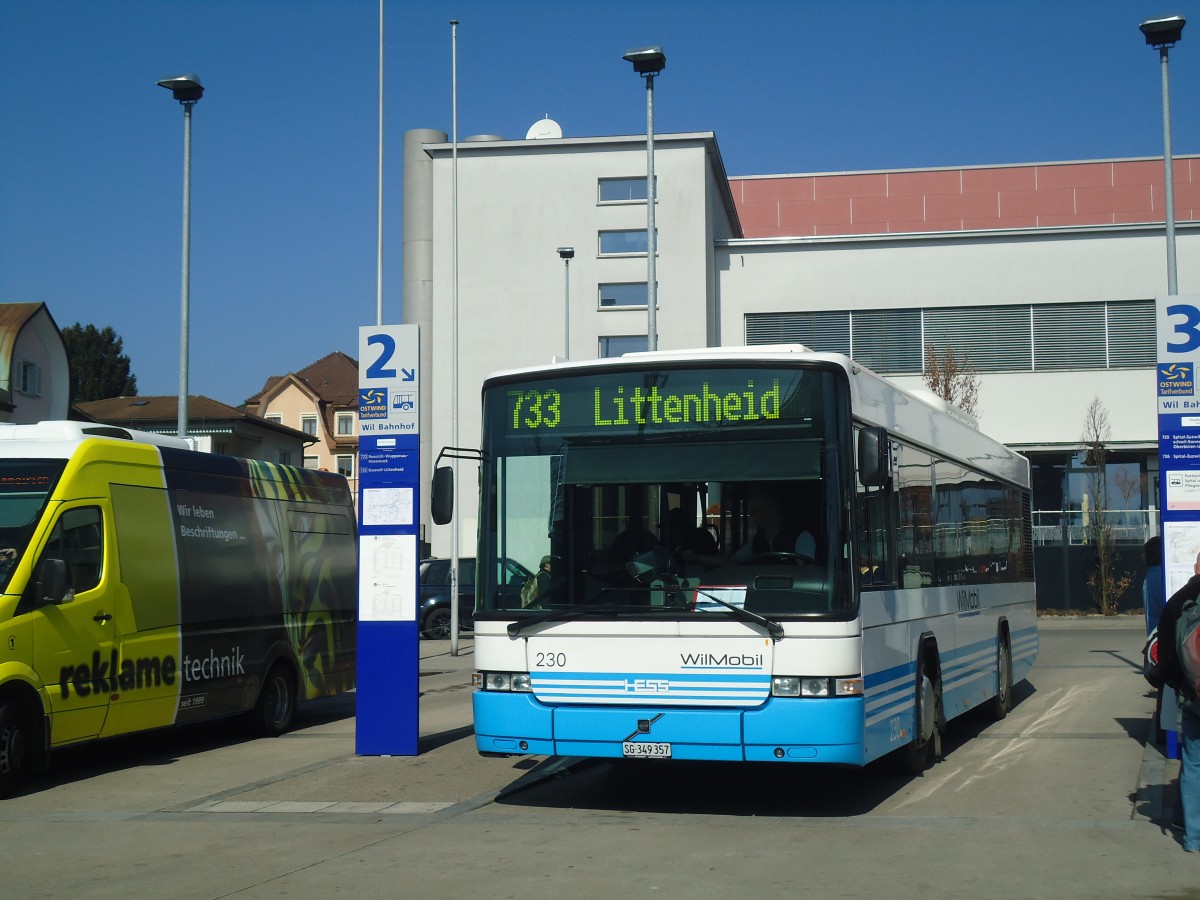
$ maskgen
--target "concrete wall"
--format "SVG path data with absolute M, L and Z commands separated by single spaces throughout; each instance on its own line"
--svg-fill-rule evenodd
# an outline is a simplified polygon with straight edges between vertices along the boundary
M 731 241 L 719 248 L 721 334 L 725 345 L 746 342 L 745 318 L 748 313 L 1047 303 L 1149 299 L 1165 288 L 1165 251 L 1162 236 L 1150 230 L 1132 231 L 911 239 L 870 239 L 827 241 Z M 1156 438 L 1156 392 L 1153 368 L 1139 370 L 997 373 L 981 373 L 981 428 L 1008 444 L 1030 446 L 1079 443 L 1086 406 L 1098 395 L 1109 411 L 1113 443 L 1152 444 Z M 1200 284 L 1200 234 L 1193 231 L 1179 234 L 1180 284 Z M 920 377 L 902 377 L 895 380 L 908 387 L 922 386 Z
M 564 141 L 474 142 L 459 145 L 458 168 L 458 360 L 459 447 L 479 447 L 482 379 L 494 371 L 549 362 L 565 355 L 564 264 L 556 248 L 575 247 L 571 266 L 570 358 L 597 359 L 600 337 L 647 334 L 646 308 L 599 308 L 599 283 L 646 281 L 646 254 L 600 255 L 598 237 L 600 230 L 646 229 L 646 202 L 599 203 L 599 178 L 646 176 L 645 139 L 608 139 L 596 143 Z M 658 330 L 660 348 L 706 346 L 712 326 L 705 314 L 710 297 L 715 298 L 713 229 L 730 234 L 721 208 L 710 201 L 708 139 L 675 137 L 656 142 Z M 452 443 L 453 255 L 452 157 L 445 144 L 427 147 L 434 160 L 432 334 L 421 334 L 432 349 L 432 406 L 421 427 L 431 429 L 433 453 Z M 475 535 L 474 474 L 464 465 L 460 482 L 461 534 L 469 547 Z M 434 553 L 448 555 L 448 529 L 433 529 Z

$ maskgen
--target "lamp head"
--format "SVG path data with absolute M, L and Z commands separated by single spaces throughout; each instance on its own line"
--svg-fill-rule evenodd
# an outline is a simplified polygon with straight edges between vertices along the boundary
M 631 62 L 637 74 L 644 75 L 656 75 L 665 68 L 665 56 L 660 45 L 650 46 L 630 49 L 623 55 L 623 59 Z
M 182 103 L 193 103 L 199 100 L 203 94 L 204 89 L 196 74 L 186 74 L 178 76 L 168 77 L 160 80 L 156 83 L 161 87 L 171 90 L 175 99 Z
M 573 258 L 575 254 L 575 251 L 573 247 L 561 247 L 557 248 L 558 255 L 564 260 L 568 260 Z
M 1181 33 L 1186 23 L 1186 19 L 1179 15 L 1166 17 L 1144 21 L 1139 26 L 1146 39 L 1148 45 L 1158 48 L 1174 46 L 1181 38 Z

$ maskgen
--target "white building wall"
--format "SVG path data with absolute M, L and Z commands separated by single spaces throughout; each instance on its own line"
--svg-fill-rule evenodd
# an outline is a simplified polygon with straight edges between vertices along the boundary
M 10 418 L 14 423 L 35 423 L 40 421 L 66 419 L 69 406 L 69 369 L 61 335 L 43 308 L 31 318 L 17 335 L 12 354 L 13 364 L 11 394 L 15 409 Z M 32 363 L 40 369 L 40 387 L 37 394 L 27 394 L 17 389 L 17 367 L 23 362 Z
M 719 266 L 722 343 L 729 345 L 746 341 L 745 317 L 748 313 L 1110 301 L 1149 299 L 1165 288 L 1165 246 L 1161 233 L 1143 228 L 1048 234 L 1014 234 L 941 238 L 780 241 L 731 241 L 719 249 L 726 263 Z M 1151 446 L 1156 439 L 1156 401 L 1154 369 L 1062 372 L 981 373 L 980 424 L 984 431 L 1016 447 L 1078 445 L 1087 407 L 1097 395 L 1109 411 L 1113 442 Z M 1189 232 L 1179 234 L 1180 284 L 1200 284 L 1200 234 Z M 907 387 L 922 387 L 920 377 L 895 378 Z
M 597 359 L 600 337 L 647 335 L 646 308 L 599 308 L 599 283 L 646 281 L 646 254 L 600 256 L 599 231 L 646 228 L 646 202 L 599 203 L 598 180 L 646 176 L 645 139 L 617 138 L 594 140 L 469 142 L 458 145 L 458 447 L 479 447 L 482 381 L 490 372 L 547 362 L 565 356 L 564 264 L 556 248 L 571 245 L 576 253 L 570 264 L 570 358 Z M 656 142 L 658 327 L 660 348 L 706 346 L 709 329 L 705 306 L 715 297 L 713 221 L 714 208 L 707 195 L 710 136 L 671 136 Z M 431 428 L 433 453 L 454 444 L 452 414 L 453 307 L 453 165 L 450 145 L 427 147 L 434 160 L 432 335 L 422 333 L 422 341 L 432 341 L 433 407 L 422 418 L 422 429 Z M 460 464 L 460 526 L 465 546 L 472 546 L 476 523 L 473 464 Z M 436 555 L 449 555 L 449 529 L 434 527 L 431 538 Z
M 746 240 L 735 238 L 725 203 L 728 189 L 713 135 L 660 135 L 656 142 L 659 309 L 659 346 L 664 349 L 745 344 L 745 317 L 752 313 L 1146 300 L 1165 290 L 1165 248 L 1161 229 L 1146 225 L 942 235 Z M 547 361 L 564 355 L 564 266 L 556 248 L 574 246 L 570 269 L 570 357 L 595 359 L 601 336 L 646 335 L 646 309 L 599 309 L 598 283 L 645 280 L 645 255 L 602 257 L 597 250 L 600 230 L 645 228 L 645 202 L 599 203 L 598 179 L 645 176 L 645 143 L 639 136 L 564 140 L 463 142 L 458 147 L 458 397 L 454 398 L 454 225 L 452 152 L 449 143 L 424 145 L 432 160 L 432 319 L 421 336 L 432 347 L 432 361 L 420 376 L 433 382 L 421 423 L 434 455 L 444 446 L 480 446 L 480 386 L 488 373 Z M 1012 445 L 1029 449 L 1079 446 L 1086 408 L 1097 395 L 1109 411 L 1113 444 L 1152 448 L 1156 431 L 1154 370 L 981 373 L 980 424 L 985 431 Z M 463 556 L 472 551 L 476 528 L 475 463 L 459 463 L 460 529 Z M 1179 282 L 1184 292 L 1200 287 L 1200 232 L 1184 227 L 1178 233 Z M 449 555 L 450 529 L 433 527 L 427 532 L 437 555 Z M 917 375 L 897 378 L 903 386 L 922 387 Z M 456 402 L 460 414 L 455 438 L 452 417 Z

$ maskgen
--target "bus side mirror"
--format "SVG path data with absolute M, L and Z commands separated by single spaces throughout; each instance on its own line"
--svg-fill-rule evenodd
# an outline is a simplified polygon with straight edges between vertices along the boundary
M 453 519 L 454 487 L 454 473 L 452 467 L 444 466 L 435 469 L 432 482 L 431 493 L 431 514 L 434 523 L 440 525 L 448 524 Z
M 53 558 L 46 558 L 39 564 L 39 575 L 35 585 L 35 602 L 36 606 L 59 605 L 73 599 L 73 592 L 68 585 L 67 568 L 64 560 Z
M 890 468 L 890 446 L 886 430 L 880 427 L 868 427 L 860 430 L 858 438 L 858 477 L 861 484 L 866 487 L 882 487 L 886 485 L 891 475 Z

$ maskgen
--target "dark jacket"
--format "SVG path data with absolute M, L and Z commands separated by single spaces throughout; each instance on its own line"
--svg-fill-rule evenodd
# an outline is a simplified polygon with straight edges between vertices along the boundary
M 1158 648 L 1160 664 L 1166 677 L 1166 683 L 1176 690 L 1182 691 L 1187 698 L 1191 698 L 1191 688 L 1187 684 L 1177 653 L 1177 625 L 1185 602 L 1200 597 L 1200 574 L 1193 576 L 1187 583 L 1170 597 L 1163 609 L 1158 626 Z

